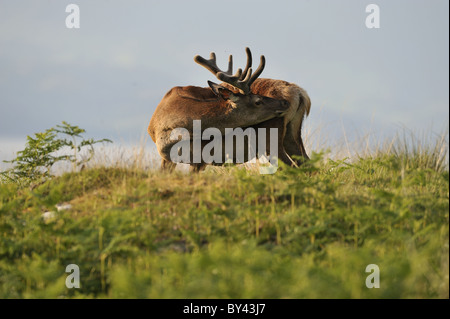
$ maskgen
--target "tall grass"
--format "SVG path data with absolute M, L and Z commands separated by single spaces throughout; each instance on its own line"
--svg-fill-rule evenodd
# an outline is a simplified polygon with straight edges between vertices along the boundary
M 211 168 L 199 174 L 169 173 L 158 171 L 158 157 L 147 149 L 145 139 L 135 148 L 97 148 L 95 158 L 81 171 L 61 171 L 58 176 L 32 189 L 20 189 L 14 184 L 0 185 L 0 297 L 5 298 L 344 298 L 449 298 L 449 202 L 448 131 L 438 135 L 413 135 L 404 131 L 393 139 L 368 148 L 362 139 L 360 148 L 352 148 L 350 140 L 344 154 L 319 153 L 309 150 L 311 161 L 299 168 L 282 167 L 275 175 L 259 175 L 255 169 L 239 167 Z M 67 289 L 65 267 L 72 262 L 80 266 L 81 289 Z M 381 274 L 380 289 L 367 289 L 365 267 L 370 264 L 378 264 Z M 57 210 L 60 203 L 70 203 L 70 210 Z
M 427 168 L 439 171 L 449 170 L 448 144 L 449 146 L 449 131 L 448 127 L 437 132 L 431 128 L 421 131 L 416 131 L 403 127 L 396 132 L 392 137 L 382 138 L 371 132 L 360 134 L 353 133 L 351 139 L 343 126 L 342 131 L 342 137 L 339 139 L 334 139 L 330 141 L 325 131 L 324 127 L 320 126 L 313 130 L 306 128 L 304 136 L 305 146 L 308 152 L 314 151 L 316 152 L 325 151 L 326 154 L 325 159 L 340 160 L 346 158 L 350 161 L 360 158 L 373 158 L 381 156 L 394 156 L 402 159 L 402 164 L 405 168 L 409 167 L 414 168 Z
M 382 149 L 377 151 L 378 154 L 382 154 L 393 155 L 401 159 L 404 168 L 413 168 L 431 169 L 437 171 L 449 170 L 448 151 L 448 129 L 447 129 L 439 134 L 429 131 L 419 135 L 410 130 L 404 129 L 403 134 L 397 134 L 393 140 L 393 141 L 385 145 Z

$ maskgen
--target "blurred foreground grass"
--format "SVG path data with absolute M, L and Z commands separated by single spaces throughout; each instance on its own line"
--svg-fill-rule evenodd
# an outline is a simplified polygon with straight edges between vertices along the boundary
M 352 162 L 325 160 L 318 153 L 301 169 L 284 168 L 273 175 L 260 175 L 239 167 L 215 169 L 199 174 L 167 173 L 136 168 L 98 167 L 56 177 L 34 188 L 21 188 L 14 184 L 0 184 L 0 298 L 449 298 L 449 168 L 397 154 L 378 154 L 372 157 L 361 158 Z M 68 289 L 65 285 L 67 264 L 77 264 L 80 269 L 81 289 Z M 380 288 L 367 289 L 365 268 L 370 264 L 378 264 L 380 271 Z M 55 204 L 70 203 L 71 209 L 57 211 Z

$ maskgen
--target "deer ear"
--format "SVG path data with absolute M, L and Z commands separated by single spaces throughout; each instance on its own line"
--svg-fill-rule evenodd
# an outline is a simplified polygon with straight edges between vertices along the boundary
M 219 96 L 226 100 L 230 99 L 233 95 L 233 92 L 222 86 L 213 82 L 209 81 L 208 80 L 208 84 L 214 93 Z

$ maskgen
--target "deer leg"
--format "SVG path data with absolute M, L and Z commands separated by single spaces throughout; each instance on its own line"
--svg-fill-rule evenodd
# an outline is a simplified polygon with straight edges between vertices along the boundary
M 271 154 L 271 150 L 275 147 L 270 145 L 270 128 L 277 128 L 277 157 L 284 163 L 293 167 L 294 163 L 289 156 L 284 147 L 284 141 L 286 133 L 286 127 L 284 122 L 284 118 L 275 118 L 258 124 L 254 126 L 257 132 L 259 128 L 266 128 L 266 146 L 265 153 L 268 155 L 274 155 L 276 154 Z M 260 156 L 265 154 L 259 154 Z M 262 150 L 258 150 L 259 152 Z
M 207 164 L 205 163 L 200 163 L 196 164 L 190 164 L 189 171 L 195 173 L 199 173 L 199 172 L 204 170 L 206 168 Z
M 309 159 L 309 158 L 304 147 L 303 142 L 299 133 L 293 131 L 293 130 L 289 122 L 286 128 L 286 134 L 283 142 L 284 148 L 289 156 L 292 158 L 294 156 L 302 158 L 300 159 L 292 159 L 297 165 L 301 165 L 304 161 Z M 294 135 L 298 135 L 297 139 Z
M 170 161 L 163 158 L 162 157 L 161 164 L 161 170 L 165 171 L 169 171 L 169 172 L 173 171 L 176 167 L 176 163 L 174 163 Z
M 298 165 L 297 164 L 289 155 L 285 149 L 283 141 L 284 141 L 283 136 L 279 136 L 278 141 L 278 157 L 281 161 L 287 165 L 292 166 Z

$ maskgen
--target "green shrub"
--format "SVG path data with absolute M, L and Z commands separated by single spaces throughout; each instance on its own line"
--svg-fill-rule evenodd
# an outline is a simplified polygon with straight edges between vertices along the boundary
M 97 140 L 91 139 L 85 139 L 81 136 L 86 132 L 77 126 L 73 126 L 63 120 L 62 124 L 49 129 L 44 132 L 36 133 L 34 137 L 28 136 L 25 149 L 18 152 L 17 157 L 10 161 L 4 162 L 14 164 L 13 168 L 0 172 L 1 182 L 4 183 L 11 182 L 26 186 L 34 182 L 40 182 L 47 179 L 52 176 L 51 169 L 56 163 L 63 161 L 71 162 L 75 168 L 88 162 L 94 154 L 93 144 L 112 141 L 105 139 Z M 88 156 L 84 158 L 79 157 L 80 152 L 85 149 L 88 151 Z M 77 138 L 83 138 L 79 142 Z

